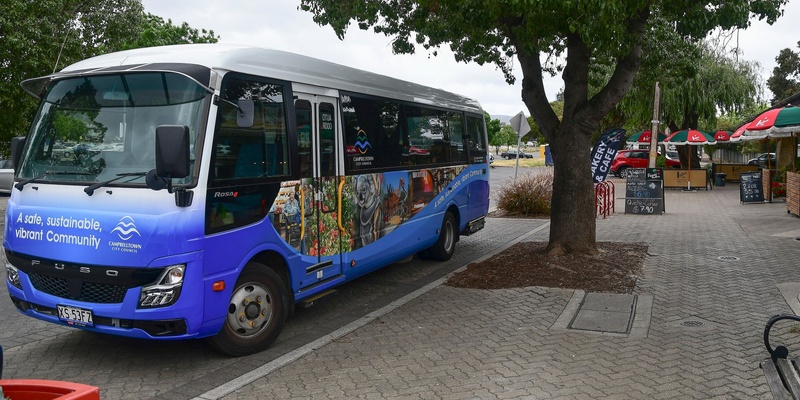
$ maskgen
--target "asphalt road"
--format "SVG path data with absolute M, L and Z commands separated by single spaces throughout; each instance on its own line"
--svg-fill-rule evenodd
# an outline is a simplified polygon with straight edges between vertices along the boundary
M 168 341 L 148 341 L 99 334 L 50 324 L 21 315 L 10 302 L 5 282 L 0 287 L 0 344 L 4 351 L 2 379 L 50 379 L 84 383 L 100 387 L 103 399 L 146 398 L 191 398 L 232 380 L 320 338 L 441 278 L 472 261 L 506 244 L 505 238 L 491 231 L 518 235 L 490 220 L 485 230 L 458 242 L 455 256 L 448 262 L 425 261 L 417 259 L 393 265 L 340 287 L 337 294 L 328 297 L 309 308 L 298 308 L 273 347 L 264 352 L 247 357 L 231 358 L 215 352 L 202 340 Z M 490 170 L 490 180 L 494 193 L 501 185 L 513 180 L 514 168 L 498 167 Z M 8 197 L 0 197 L 0 213 L 5 214 Z M 518 175 L 532 171 L 520 169 Z

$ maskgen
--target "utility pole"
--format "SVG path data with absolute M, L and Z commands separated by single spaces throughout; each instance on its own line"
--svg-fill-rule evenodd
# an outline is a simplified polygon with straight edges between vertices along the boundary
M 654 108 L 651 131 L 648 168 L 655 168 L 658 154 L 657 152 L 658 140 L 659 124 L 660 92 L 659 82 L 655 82 Z

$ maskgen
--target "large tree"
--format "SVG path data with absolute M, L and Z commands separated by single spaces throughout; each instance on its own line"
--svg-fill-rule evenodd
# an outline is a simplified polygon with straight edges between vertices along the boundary
M 25 135 L 36 107 L 36 100 L 24 92 L 19 85 L 22 80 L 45 75 L 55 72 L 70 64 L 85 58 L 113 51 L 136 47 L 170 44 L 202 42 L 213 42 L 217 40 L 212 31 L 192 29 L 185 23 L 180 26 L 175 26 L 159 17 L 144 13 L 141 0 L 4 0 L 0 20 L 0 64 L 3 72 L 0 76 L 0 119 L 3 123 L 3 128 L 0 132 L 0 155 L 9 156 L 11 137 Z
M 775 59 L 777 64 L 774 68 L 771 76 L 767 81 L 767 86 L 773 93 L 772 103 L 774 104 L 795 94 L 800 93 L 800 54 L 788 48 L 784 48 Z M 800 47 L 800 41 L 797 46 Z
M 503 71 L 508 82 L 513 82 L 512 65 L 517 62 L 522 72 L 522 99 L 550 144 L 554 163 L 554 177 L 549 244 L 547 249 L 552 253 L 593 254 L 597 253 L 592 181 L 590 167 L 591 138 L 602 120 L 622 98 L 630 87 L 640 66 L 643 38 L 649 33 L 651 17 L 656 16 L 670 22 L 675 31 L 687 37 L 702 38 L 713 28 L 747 27 L 751 13 L 772 24 L 781 13 L 780 9 L 787 0 L 714 0 L 699 2 L 692 0 L 571 0 L 520 1 L 511 0 L 301 0 L 301 9 L 312 12 L 317 23 L 331 26 L 341 39 L 353 20 L 362 29 L 371 29 L 391 37 L 393 52 L 414 53 L 417 44 L 432 50 L 448 43 L 457 60 L 494 64 Z M 564 83 L 564 107 L 562 120 L 555 114 L 546 95 L 543 81 L 545 74 L 561 72 Z M 597 93 L 589 93 L 589 70 L 599 65 L 611 66 L 613 72 Z

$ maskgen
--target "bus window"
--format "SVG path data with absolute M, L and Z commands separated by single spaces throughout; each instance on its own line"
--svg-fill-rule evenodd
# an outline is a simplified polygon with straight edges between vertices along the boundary
M 215 166 L 214 183 L 219 180 L 289 176 L 287 128 L 282 86 L 247 80 L 238 77 L 228 79 L 224 85 L 222 97 L 232 102 L 219 102 L 218 128 L 215 140 Z M 234 105 L 237 99 L 254 99 L 254 126 L 244 128 L 237 125 L 237 109 Z
M 346 144 L 346 168 L 348 172 L 376 169 L 399 168 L 402 162 L 404 142 L 398 123 L 399 119 L 400 105 L 394 102 L 380 100 L 349 95 L 342 95 L 342 109 Z
M 312 113 L 310 101 L 305 100 L 297 100 L 295 103 L 296 119 L 296 123 L 298 138 L 298 145 L 300 168 L 300 176 L 304 178 L 312 176 L 312 130 Z
M 470 163 L 485 163 L 486 161 L 487 148 L 486 143 L 486 137 L 484 133 L 484 126 L 483 121 L 481 118 L 473 116 L 466 116 L 467 128 L 467 140 L 469 152 L 469 159 Z
M 447 112 L 419 107 L 409 106 L 405 106 L 405 118 L 408 131 L 409 143 L 412 148 L 420 149 L 413 158 L 416 165 L 435 164 L 445 164 L 451 162 L 450 133 L 447 128 Z
M 321 176 L 335 176 L 335 129 L 334 125 L 335 121 L 334 106 L 329 103 L 322 103 L 319 105 L 320 125 L 319 129 L 320 135 L 320 172 Z
M 450 149 L 449 153 L 450 155 L 449 160 L 451 161 L 463 163 L 467 161 L 467 153 L 464 147 L 464 125 L 463 114 L 461 113 L 448 112 L 448 130 L 450 138 Z
M 277 192 L 277 182 L 284 180 L 290 175 L 288 130 L 283 86 L 254 78 L 248 79 L 237 74 L 224 78 L 221 97 L 227 100 L 218 102 L 217 126 L 214 141 L 213 167 L 209 184 L 210 189 L 237 186 L 236 195 L 219 197 L 212 189 L 207 193 L 206 232 L 213 233 L 253 223 L 262 219 L 268 214 L 266 204 L 273 201 Z M 239 127 L 237 121 L 238 110 L 235 105 L 239 99 L 250 99 L 254 101 L 254 121 L 251 127 Z

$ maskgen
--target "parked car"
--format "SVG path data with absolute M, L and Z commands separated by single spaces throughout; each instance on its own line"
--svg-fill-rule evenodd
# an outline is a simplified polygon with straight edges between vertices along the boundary
M 493 164 L 494 160 L 494 155 L 490 153 L 488 153 L 488 160 L 491 168 L 494 168 Z
M 532 154 L 525 153 L 524 151 L 520 151 L 517 154 L 517 150 L 508 150 L 508 151 L 501 153 L 500 156 L 501 157 L 505 159 L 526 158 L 533 158 Z
M 14 182 L 14 170 L 13 165 L 11 160 L 0 160 L 0 194 L 10 194 L 12 190 Z
M 647 168 L 649 163 L 649 150 L 619 150 L 611 164 L 611 172 L 620 177 L 624 177 L 624 171 L 629 168 Z M 680 168 L 680 161 L 675 159 L 671 159 L 665 156 L 667 168 Z
M 761 167 L 771 166 L 775 166 L 777 161 L 775 153 L 761 153 L 755 158 L 749 160 L 747 164 L 750 165 L 757 165 Z
M 668 150 L 666 153 L 666 157 L 667 159 L 679 161 L 679 155 L 677 151 Z

